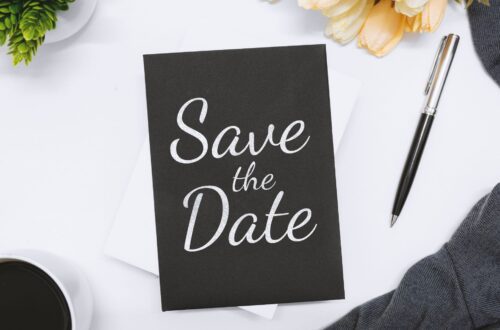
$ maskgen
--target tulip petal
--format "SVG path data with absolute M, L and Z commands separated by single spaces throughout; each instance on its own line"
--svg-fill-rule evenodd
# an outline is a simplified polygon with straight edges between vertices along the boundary
M 344 13 L 336 16 L 332 16 L 330 21 L 335 25 L 338 25 L 340 29 L 345 28 L 353 23 L 363 12 L 370 1 L 362 0 L 358 0 L 355 4 L 351 9 Z
M 298 0 L 298 5 L 303 8 L 306 9 L 318 10 L 322 10 L 332 6 L 338 3 L 341 0 Z
M 365 2 L 366 4 L 366 0 L 340 0 L 338 3 L 325 9 L 322 11 L 323 15 L 324 15 L 328 17 L 333 17 L 341 15 L 345 13 L 351 9 L 359 2 Z
M 366 21 L 358 37 L 358 46 L 365 48 L 372 54 L 379 57 L 385 55 L 396 46 L 403 37 L 406 23 L 406 16 L 396 12 L 392 7 L 392 0 L 382 0 L 374 6 L 370 12 Z
M 422 15 L 422 25 L 420 29 L 421 32 L 434 32 L 438 28 L 442 21 L 444 17 L 446 10 L 447 4 L 447 0 L 430 0 L 423 10 Z
M 422 24 L 422 14 L 418 14 L 418 15 L 411 17 L 407 17 L 406 23 L 406 29 L 404 29 L 408 32 L 418 32 Z
M 416 7 L 412 7 L 408 6 L 407 2 L 403 1 L 398 1 L 400 2 L 395 2 L 395 7 L 396 12 L 403 14 L 409 17 L 412 17 L 422 12 L 424 8 L 424 6 Z
M 425 6 L 428 2 L 430 0 L 398 0 L 398 2 L 403 2 L 405 3 L 407 7 L 413 8 L 417 8 Z
M 339 16 L 334 17 L 330 19 L 325 30 L 325 34 L 329 37 L 342 44 L 346 44 L 356 37 L 363 25 L 368 15 L 374 4 L 374 0 L 360 0 L 351 10 Z

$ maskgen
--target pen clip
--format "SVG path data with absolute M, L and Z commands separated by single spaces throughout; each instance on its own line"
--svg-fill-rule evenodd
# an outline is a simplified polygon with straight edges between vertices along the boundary
M 429 92 L 432 84 L 434 80 L 436 72 L 437 64 L 442 54 L 446 40 L 447 40 L 448 36 L 444 36 L 441 41 L 441 43 L 436 54 L 433 62 L 432 69 L 425 88 L 424 95 L 428 95 Z

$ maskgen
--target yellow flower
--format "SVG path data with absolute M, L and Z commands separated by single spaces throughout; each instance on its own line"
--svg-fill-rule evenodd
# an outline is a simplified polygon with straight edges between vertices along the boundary
M 358 46 L 365 48 L 372 54 L 379 57 L 386 54 L 399 43 L 403 36 L 406 24 L 406 16 L 396 12 L 392 7 L 392 0 L 382 0 L 376 4 L 370 12 L 366 21 L 358 37 Z
M 323 9 L 322 12 L 325 16 L 330 17 L 335 17 L 343 14 L 347 12 L 357 5 L 361 3 L 361 4 L 367 0 L 340 0 L 335 4 Z
M 447 0 L 430 0 L 428 4 L 426 5 L 422 14 L 422 26 L 421 31 L 426 32 L 434 32 L 439 26 L 444 18 L 447 6 Z
M 358 47 L 366 48 L 369 53 L 379 57 L 384 56 L 394 48 L 402 38 L 405 32 L 434 32 L 439 26 L 444 17 L 448 0 L 379 0 L 375 6 L 376 0 L 298 0 L 299 5 L 306 9 L 320 10 L 329 19 L 325 31 L 326 36 L 342 44 L 346 44 L 358 35 Z
M 396 11 L 410 17 L 412 17 L 422 12 L 424 8 L 424 7 L 428 2 L 430 0 L 395 0 L 395 5 L 394 7 Z
M 327 8 L 338 3 L 341 0 L 298 0 L 298 2 L 299 6 L 305 9 L 320 10 L 326 9 Z
M 420 29 L 422 21 L 422 15 L 420 14 L 417 15 L 412 17 L 408 17 L 407 20 L 405 30 L 408 32 L 416 32 Z
M 341 0 L 335 5 L 323 10 L 323 15 L 330 17 L 325 30 L 326 37 L 327 36 L 342 44 L 346 44 L 356 37 L 363 25 L 368 15 L 374 4 L 374 0 Z

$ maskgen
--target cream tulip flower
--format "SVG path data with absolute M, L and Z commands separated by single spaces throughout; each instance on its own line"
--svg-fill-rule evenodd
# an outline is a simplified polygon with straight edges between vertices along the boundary
M 418 32 L 421 26 L 422 20 L 422 15 L 420 14 L 412 17 L 408 17 L 407 19 L 405 31 L 408 32 Z
M 311 10 L 322 10 L 334 5 L 338 3 L 341 0 L 298 0 L 298 5 L 301 7 L 305 9 Z
M 434 32 L 438 28 L 442 21 L 444 17 L 446 10 L 447 4 L 447 0 L 430 0 L 424 8 L 423 12 L 411 18 L 407 18 L 407 25 L 406 30 L 410 32 Z
M 325 30 L 325 35 L 341 44 L 347 44 L 358 35 L 358 46 L 366 49 L 370 53 L 378 57 L 386 55 L 399 43 L 405 32 L 434 32 L 440 25 L 444 17 L 448 0 L 298 0 L 299 5 L 306 9 L 318 10 L 329 19 Z M 482 3 L 486 3 L 490 0 L 476 0 Z M 460 1 L 475 1 L 473 0 L 456 0 Z
M 394 7 L 396 11 L 405 15 L 409 17 L 412 17 L 422 12 L 424 8 L 424 7 L 428 2 L 430 0 L 395 0 L 395 5 Z
M 340 0 L 334 5 L 328 7 L 322 10 L 322 12 L 325 16 L 329 17 L 333 17 L 341 15 L 347 12 L 353 8 L 355 6 L 363 2 L 366 2 L 366 0 L 362 1 L 358 0 Z
M 326 36 L 333 39 L 341 44 L 345 44 L 354 39 L 361 29 L 368 15 L 374 4 L 374 0 L 341 0 L 338 4 L 323 11 L 324 14 L 329 17 L 329 19 L 325 31 Z
M 381 0 L 371 10 L 363 27 L 358 37 L 358 46 L 365 48 L 372 54 L 378 57 L 384 56 L 386 54 L 396 46 L 403 37 L 406 24 L 406 16 L 396 12 L 392 7 L 392 0 Z
M 447 0 L 430 0 L 428 4 L 425 7 L 422 13 L 420 32 L 434 32 L 439 26 L 444 18 L 447 6 Z

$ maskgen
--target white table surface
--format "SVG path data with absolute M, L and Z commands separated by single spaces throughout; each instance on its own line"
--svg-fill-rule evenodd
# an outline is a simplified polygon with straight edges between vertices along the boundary
M 247 31 L 284 35 L 321 34 L 325 21 L 320 14 L 299 9 L 294 0 L 284 0 L 273 5 L 260 0 L 194 0 L 190 1 L 158 0 L 101 0 L 89 25 L 70 40 L 42 48 L 30 67 L 12 68 L 3 48 L 0 58 L 0 250 L 19 248 L 45 249 L 71 259 L 87 273 L 95 296 L 95 316 L 92 329 L 101 330 L 153 329 L 317 329 L 338 318 L 358 304 L 394 288 L 408 267 L 421 258 L 436 251 L 450 236 L 474 202 L 500 181 L 500 90 L 483 70 L 474 52 L 465 13 L 452 5 L 442 26 L 436 34 L 407 36 L 393 53 L 382 59 L 371 57 L 354 45 L 333 47 L 336 62 L 328 63 L 336 69 L 360 79 L 364 85 L 339 151 L 336 156 L 345 280 L 346 300 L 280 305 L 274 319 L 269 321 L 235 308 L 160 313 L 159 281 L 154 276 L 104 256 L 102 249 L 147 130 L 142 54 L 176 50 L 188 26 L 201 16 L 234 23 L 234 16 Z M 449 31 L 460 34 L 462 39 L 428 146 L 406 207 L 396 227 L 389 230 L 389 218 L 398 179 L 419 114 L 425 80 L 440 37 Z

